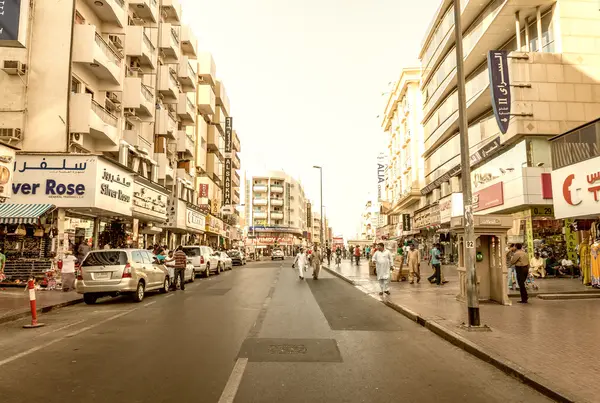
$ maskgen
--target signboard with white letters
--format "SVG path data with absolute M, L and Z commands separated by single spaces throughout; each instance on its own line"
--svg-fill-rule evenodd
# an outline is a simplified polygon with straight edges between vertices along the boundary
M 134 213 L 138 213 L 155 219 L 160 222 L 166 221 L 167 217 L 167 209 L 168 195 L 166 191 L 160 190 L 157 187 L 147 184 L 143 178 L 136 177 L 134 184 L 133 211 Z
M 552 180 L 552 190 L 554 206 L 554 215 L 555 219 L 570 218 L 599 217 L 600 213 L 600 157 L 596 157 L 585 161 L 554 170 L 551 174 Z
M 205 216 L 197 209 L 193 208 L 188 205 L 186 209 L 186 226 L 190 229 L 195 230 L 201 232 L 205 232 L 206 221 Z

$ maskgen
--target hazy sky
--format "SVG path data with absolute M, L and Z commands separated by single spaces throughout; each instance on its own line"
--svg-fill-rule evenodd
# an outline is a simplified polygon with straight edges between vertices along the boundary
M 242 170 L 266 169 L 283 170 L 301 180 L 309 197 L 319 205 L 319 176 L 313 165 L 323 165 L 324 204 L 335 233 L 354 238 L 366 200 L 375 196 L 377 184 L 376 159 L 378 153 L 387 147 L 377 116 L 382 114 L 389 82 L 397 80 L 401 66 L 415 65 L 425 30 L 441 0 L 302 0 L 182 0 L 184 22 L 192 26 L 199 40 L 199 48 L 213 53 L 217 67 L 217 74 L 224 82 L 231 101 L 231 113 L 242 144 Z

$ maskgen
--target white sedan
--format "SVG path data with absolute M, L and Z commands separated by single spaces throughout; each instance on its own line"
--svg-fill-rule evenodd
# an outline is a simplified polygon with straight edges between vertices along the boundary
M 219 273 L 228 270 L 232 270 L 233 266 L 232 260 L 228 255 L 226 252 L 215 252 L 215 256 L 217 256 L 219 262 L 218 265 L 218 269 L 217 273 Z

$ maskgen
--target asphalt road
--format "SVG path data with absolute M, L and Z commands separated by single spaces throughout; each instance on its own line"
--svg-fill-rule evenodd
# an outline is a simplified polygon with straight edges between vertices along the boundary
M 519 382 L 451 345 L 346 283 L 323 272 L 319 280 L 299 280 L 289 261 L 256 263 L 189 284 L 184 292 L 150 295 L 138 305 L 123 298 L 102 301 L 94 306 L 79 305 L 52 312 L 42 317 L 47 326 L 36 330 L 22 330 L 18 321 L 0 326 L 0 399 L 3 403 L 38 402 L 50 403 L 135 402 L 253 403 L 266 402 L 374 402 L 545 402 L 549 400 Z

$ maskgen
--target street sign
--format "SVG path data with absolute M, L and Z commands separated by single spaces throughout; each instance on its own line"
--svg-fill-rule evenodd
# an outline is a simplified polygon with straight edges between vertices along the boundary
M 233 214 L 234 209 L 233 206 L 229 205 L 223 205 L 221 209 L 221 213 L 225 215 L 229 215 Z

